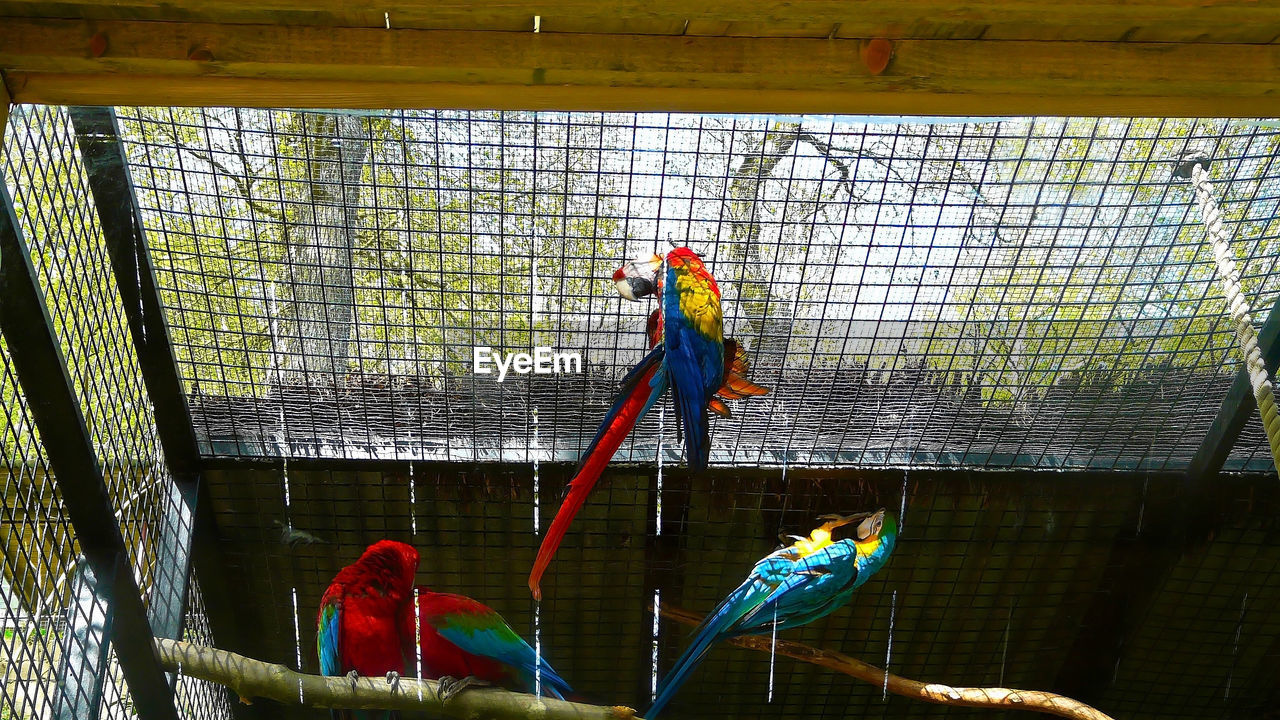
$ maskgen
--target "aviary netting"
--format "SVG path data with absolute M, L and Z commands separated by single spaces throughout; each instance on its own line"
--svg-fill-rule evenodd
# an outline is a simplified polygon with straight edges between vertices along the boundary
M 1252 399 L 1280 333 L 1280 136 L 1269 121 L 1170 119 L 908 119 L 426 111 L 323 113 L 292 110 L 120 108 L 113 111 L 15 106 L 5 137 L 5 177 L 15 213 L 4 243 L 4 566 L 3 704 L 25 717 L 149 714 L 164 675 L 137 673 L 139 648 L 119 638 L 129 625 L 313 672 L 313 612 L 326 581 L 374 538 L 393 535 L 434 551 L 422 580 L 484 598 L 556 658 L 556 667 L 592 698 L 644 707 L 652 680 L 678 653 L 685 629 L 654 618 L 649 606 L 706 611 L 778 537 L 829 511 L 886 506 L 904 515 L 902 548 L 849 609 L 785 638 L 878 663 L 901 675 L 960 685 L 1063 690 L 1117 717 L 1258 713 L 1273 702 L 1280 576 L 1274 541 L 1274 464 Z M 669 238 L 702 252 L 723 287 L 727 330 L 750 350 L 753 379 L 773 390 L 714 423 L 710 473 L 688 476 L 669 412 L 654 412 L 622 449 L 563 550 L 550 599 L 529 604 L 521 570 L 527 567 L 573 461 L 592 434 L 620 375 L 642 355 L 645 308 L 620 303 L 607 278 L 622 261 L 665 245 Z M 779 658 L 772 705 L 764 702 L 768 658 L 724 649 L 701 672 L 720 680 L 682 695 L 671 712 L 736 717 L 918 716 L 940 711 Z M 582 353 L 584 373 L 495 379 L 471 372 L 475 345 L 516 352 L 539 346 Z M 178 669 L 179 713 L 203 718 L 255 712 Z M 119 540 L 82 546 L 72 521 L 96 472 Z M 103 562 L 141 599 L 132 618 L 112 616 L 118 642 L 100 653 Z M 39 422 L 63 376 L 62 404 L 82 414 L 81 473 L 55 469 L 78 428 Z M 194 548 L 197 575 L 213 550 L 227 575 L 186 582 L 193 523 L 216 524 L 215 547 Z M 60 356 L 36 382 L 30 354 L 41 327 Z M 15 278 L 31 282 L 37 313 L 15 314 Z M 1188 150 L 1210 159 L 1190 184 L 1174 175 Z M 1260 336 L 1247 373 L 1238 370 L 1247 326 Z M 175 463 L 169 433 L 181 426 L 190 450 Z M 217 596 L 230 585 L 248 601 L 237 613 Z M 1229 261 L 1236 266 L 1239 292 L 1217 284 Z

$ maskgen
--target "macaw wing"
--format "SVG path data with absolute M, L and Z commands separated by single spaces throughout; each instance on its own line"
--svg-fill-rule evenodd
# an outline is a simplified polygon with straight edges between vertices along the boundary
M 571 688 L 555 671 L 544 658 L 539 659 L 533 648 L 507 625 L 500 615 L 477 602 L 471 601 L 477 609 L 467 612 L 450 612 L 433 616 L 429 620 L 439 635 L 467 653 L 492 659 L 517 670 L 524 676 L 532 678 L 537 670 L 541 670 L 543 681 L 555 696 L 562 699 L 564 694 L 571 692 Z
M 665 343 L 668 348 L 664 367 L 673 391 L 677 416 L 686 434 L 685 440 L 690 467 L 696 471 L 705 467 L 710 449 L 709 424 L 706 417 L 707 403 L 724 378 L 719 351 L 723 351 L 718 341 L 703 336 L 682 322 L 678 323 L 668 320 Z
M 738 634 L 751 634 L 769 628 L 776 619 L 780 628 L 794 627 L 831 612 L 847 601 L 847 596 L 859 583 L 859 570 L 857 562 L 856 546 L 850 541 L 841 541 L 797 561 L 786 577 L 781 580 L 770 595 L 747 617 L 740 622 Z
M 777 551 L 758 562 L 746 580 L 718 604 L 699 624 L 691 633 L 694 640 L 659 686 L 673 681 L 683 666 L 696 662 L 714 642 L 729 634 L 744 616 L 748 616 L 756 607 L 771 596 L 780 578 L 786 576 L 787 568 L 795 562 L 782 551 Z
M 331 676 L 339 676 L 343 674 L 340 652 L 341 601 L 336 598 L 327 598 L 322 603 L 318 619 L 317 638 L 317 651 L 322 675 Z
M 541 543 L 528 579 L 528 585 L 536 600 L 541 598 L 540 581 L 574 518 L 603 471 L 634 426 L 645 416 L 665 390 L 662 362 L 666 349 L 660 345 L 650 351 L 624 378 L 619 392 L 586 451 L 582 454 L 564 500 Z
M 727 337 L 724 341 L 724 357 L 725 371 L 723 383 L 716 393 L 722 398 L 729 400 L 740 399 L 749 396 L 760 396 L 769 393 L 768 389 L 750 382 L 744 377 L 750 368 L 746 350 L 735 340 Z
M 714 398 L 709 401 L 708 406 L 709 410 L 710 410 L 719 416 L 727 418 L 732 417 L 731 410 L 719 399 Z
M 724 380 L 724 361 L 723 314 L 718 290 L 713 279 L 698 259 L 691 267 L 685 262 L 672 262 L 677 250 L 669 253 L 662 301 L 665 344 L 667 348 L 667 357 L 663 364 L 673 392 L 678 423 L 683 427 L 687 461 L 694 472 L 705 469 L 710 453 L 709 421 L 707 415 L 707 404 Z

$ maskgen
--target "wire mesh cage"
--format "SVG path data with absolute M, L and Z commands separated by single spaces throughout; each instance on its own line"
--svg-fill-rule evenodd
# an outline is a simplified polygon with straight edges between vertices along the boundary
M 1186 468 L 1232 381 L 1234 340 L 1189 191 L 1172 177 L 1172 160 L 1189 147 L 1210 151 L 1225 215 L 1244 255 L 1244 283 L 1262 318 L 1277 297 L 1275 133 L 1268 125 L 1238 121 L 1055 119 L 921 123 L 874 118 L 788 119 L 714 116 L 451 112 L 326 114 L 226 109 L 121 110 L 123 135 L 204 451 L 212 455 L 481 460 L 573 459 L 589 438 L 619 378 L 643 351 L 644 312 L 601 291 L 615 267 L 672 239 L 702 252 L 723 287 L 727 332 L 745 342 L 758 380 L 774 392 L 715 425 L 713 463 L 1170 469 Z M 581 355 L 585 373 L 491 381 L 471 368 L 477 345 L 513 352 L 539 345 Z M 659 445 L 656 416 L 621 450 L 621 460 L 652 461 Z M 1259 466 L 1263 457 L 1236 453 L 1232 468 Z M 541 440 L 531 448 L 534 410 Z
M 1206 149 L 1258 328 L 1280 298 L 1280 173 L 1275 125 L 1257 121 L 1075 118 L 964 120 L 432 111 L 327 112 L 222 108 L 118 108 L 111 143 L 126 160 L 118 175 L 150 259 L 134 263 L 139 288 L 155 280 L 197 446 L 221 551 L 246 607 L 221 619 L 238 627 L 252 656 L 315 673 L 315 608 L 333 574 L 381 537 L 409 541 L 424 552 L 419 581 L 491 603 L 590 701 L 644 707 L 685 643 L 685 628 L 653 616 L 652 606 L 706 612 L 786 535 L 806 532 L 823 512 L 886 507 L 902 520 L 903 547 L 848 608 L 786 637 L 877 661 L 905 675 L 971 685 L 1083 689 L 1095 704 L 1136 717 L 1246 716 L 1275 698 L 1280 562 L 1274 550 L 1277 490 L 1256 480 L 1273 467 L 1256 418 L 1240 433 L 1210 494 L 1196 495 L 1186 481 L 1237 376 L 1235 340 L 1188 187 L 1172 178 L 1172 160 L 1188 148 Z M 186 573 L 188 523 L 137 348 L 133 289 L 118 281 L 100 207 L 67 109 L 18 106 L 5 133 L 6 182 L 148 620 L 200 645 L 219 645 L 211 580 Z M 607 471 L 547 576 L 548 598 L 532 604 L 523 576 L 581 452 L 625 372 L 644 354 L 646 305 L 621 302 L 608 279 L 625 260 L 664 249 L 669 239 L 702 253 L 721 285 L 727 332 L 748 349 L 751 379 L 772 389 L 713 422 L 710 472 L 688 474 L 670 408 L 652 412 L 614 458 L 631 466 Z M 129 717 L 134 708 L 114 651 L 94 650 L 110 619 L 85 579 L 73 530 L 22 388 L 6 354 L 0 392 L 5 407 L 2 699 L 22 717 L 67 717 L 57 685 L 77 647 L 101 716 Z M 712 717 L 932 717 L 955 712 L 900 699 L 804 663 L 728 648 L 714 652 L 671 712 Z M 477 373 L 478 346 L 506 353 L 544 347 L 581 356 L 581 372 L 544 375 Z M 221 718 L 247 712 L 225 689 L 177 673 L 173 698 L 180 717 Z M 313 717 L 304 710 L 263 704 L 280 717 Z
M 127 556 L 113 571 L 132 574 L 153 627 L 164 627 L 183 614 L 187 566 L 174 560 L 174 537 L 191 529 L 177 508 L 173 482 L 161 454 L 154 419 L 71 123 L 65 108 L 22 107 L 12 115 L 5 137 L 5 181 L 12 195 L 13 213 L 25 242 L 50 322 L 95 457 L 100 481 L 109 501 Z M 62 498 L 66 484 L 54 475 L 24 392 L 14 372 L 6 343 L 4 359 L 4 408 L 5 516 L 0 528 L 4 546 L 5 706 L 15 718 L 134 717 L 134 702 L 119 666 L 113 636 L 109 586 L 117 586 L 113 577 L 102 577 L 82 555 Z

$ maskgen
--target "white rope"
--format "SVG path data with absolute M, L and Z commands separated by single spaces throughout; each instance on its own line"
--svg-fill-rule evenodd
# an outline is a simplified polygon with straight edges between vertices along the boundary
M 1222 223 L 1218 205 L 1213 196 L 1207 170 L 1198 162 L 1193 165 L 1191 178 L 1200 212 L 1212 244 L 1219 277 L 1232 318 L 1236 326 L 1236 337 L 1244 357 L 1246 371 L 1249 377 L 1276 468 L 1280 471 L 1280 413 L 1277 409 L 1272 382 L 1268 375 L 1250 314 L 1250 309 L 1240 284 L 1240 274 Z

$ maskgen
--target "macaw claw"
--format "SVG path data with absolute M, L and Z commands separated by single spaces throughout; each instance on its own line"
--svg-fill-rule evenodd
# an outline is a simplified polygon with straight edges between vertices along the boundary
M 459 679 L 449 676 L 444 676 L 438 679 L 438 685 L 437 696 L 441 703 L 446 702 L 463 690 L 469 687 L 482 687 L 491 685 L 492 684 L 475 676 L 467 676 Z
M 393 693 L 400 688 L 399 687 L 401 677 L 399 672 L 393 670 L 386 673 L 386 681 L 392 688 Z
M 359 678 L 360 677 L 357 671 L 351 669 L 346 675 L 347 680 L 351 683 L 352 691 L 355 692 Z

